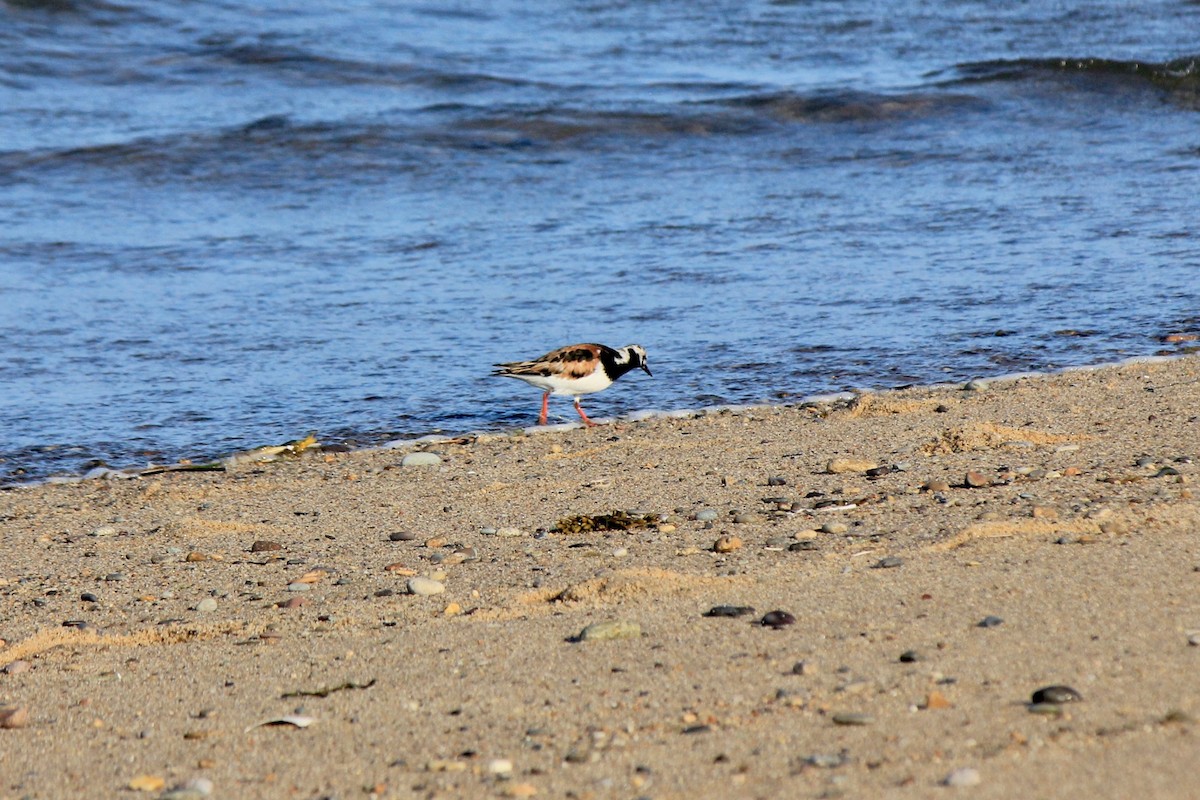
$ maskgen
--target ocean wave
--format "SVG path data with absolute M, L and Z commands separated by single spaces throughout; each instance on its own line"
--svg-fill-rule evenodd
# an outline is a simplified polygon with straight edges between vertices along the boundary
M 1200 110 L 1200 56 L 1188 56 L 1161 62 L 1096 58 L 1062 58 L 994 60 L 961 64 L 954 68 L 955 76 L 945 83 L 950 85 L 1082 77 L 1093 79 L 1089 87 L 1117 84 L 1123 88 L 1146 88 L 1163 94 L 1169 101 L 1187 109 Z

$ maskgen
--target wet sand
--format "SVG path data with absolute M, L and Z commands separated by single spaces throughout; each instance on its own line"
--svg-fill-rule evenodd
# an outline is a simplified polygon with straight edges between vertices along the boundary
M 760 408 L 343 454 L 318 452 L 218 473 L 184 473 L 17 488 L 0 493 L 0 704 L 18 712 L 0 732 L 0 798 L 156 797 L 198 778 L 191 795 L 229 798 L 480 797 L 627 798 L 924 797 L 1191 798 L 1198 793 L 1200 645 L 1200 357 L 991 382 L 978 388 L 920 388 L 793 407 Z M 562 519 L 632 510 L 649 515 L 643 528 L 571 532 L 554 530 Z M 1074 687 L 1083 700 L 1030 709 L 1033 691 L 1056 683 Z M 582 630 L 599 622 L 620 622 L 618 638 L 578 640 Z M 433 578 L 445 591 L 427 596 L 408 594 L 410 577 Z M 435 466 L 401 466 L 412 449 L 436 453 Z M 790 612 L 795 623 L 773 629 L 760 621 L 773 610 Z M 754 607 L 741 617 L 705 617 L 717 605 Z M 258 725 L 289 714 L 311 718 L 308 727 Z

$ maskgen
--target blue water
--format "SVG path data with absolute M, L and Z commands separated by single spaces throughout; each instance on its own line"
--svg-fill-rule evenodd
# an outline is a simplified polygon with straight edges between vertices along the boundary
M 491 363 L 526 358 L 577 340 L 646 346 L 655 378 L 636 373 L 585 403 L 593 416 L 724 403 L 781 402 L 810 393 L 958 379 L 1180 350 L 1160 337 L 1200 331 L 1200 5 L 1189 3 L 824 2 L 360 3 L 110 3 L 58 0 L 0 4 L 0 483 L 84 470 L 98 460 L 116 467 L 213 456 L 318 432 L 323 442 L 364 443 L 437 431 L 452 433 L 532 424 L 541 398 L 522 384 L 488 377 Z M 553 401 L 552 416 L 573 419 L 569 401 Z

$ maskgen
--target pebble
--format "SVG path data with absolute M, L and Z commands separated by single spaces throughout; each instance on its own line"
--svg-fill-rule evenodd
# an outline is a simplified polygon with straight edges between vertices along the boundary
M 703 616 L 708 617 L 739 617 L 754 613 L 755 609 L 751 606 L 719 605 L 709 609 Z
M 968 471 L 965 476 L 964 481 L 965 485 L 971 488 L 981 488 L 989 486 L 991 483 L 990 479 L 984 474 L 977 471 Z
M 389 535 L 389 540 L 393 542 L 413 541 L 417 539 L 417 535 L 414 533 L 406 531 L 399 532 L 394 532 Z
M 817 672 L 817 666 L 812 662 L 803 660 L 797 662 L 791 667 L 791 674 L 806 676 L 811 676 Z
M 822 532 L 830 534 L 846 534 L 849 530 L 849 525 L 842 522 L 827 522 L 822 525 L 820 529 Z
M 294 582 L 287 585 L 286 590 L 290 592 L 307 592 L 314 588 L 312 584 L 304 582 Z
M 761 517 L 755 513 L 747 512 L 742 512 L 734 515 L 732 521 L 736 524 L 751 524 L 760 521 Z
M 922 660 L 920 654 L 914 650 L 907 650 L 900 654 L 899 659 L 900 663 L 914 663 Z
M 943 784 L 948 787 L 961 788 L 977 786 L 981 783 L 982 779 L 978 770 L 970 767 L 956 769 L 948 774 L 943 780 Z
M 307 598 L 301 597 L 292 597 L 282 604 L 281 608 L 289 609 L 301 607 L 307 603 Z
M 95 537 L 105 537 L 118 535 L 120 532 L 117 527 L 110 525 L 103 525 L 92 530 L 89 535 Z
M 796 623 L 795 616 L 788 612 L 780 610 L 775 610 L 765 614 L 760 621 L 761 626 L 771 627 L 776 629 Z
M 487 762 L 485 769 L 488 774 L 500 776 L 506 776 L 511 775 L 514 769 L 513 762 L 508 759 L 496 758 Z
M 902 558 L 893 556 L 889 556 L 883 558 L 874 565 L 873 568 L 878 569 L 886 569 L 899 567 L 904 563 Z
M 718 517 L 718 511 L 711 509 L 702 509 L 694 513 L 693 518 L 698 521 L 715 521 Z
M 943 480 L 928 480 L 922 487 L 922 489 L 928 492 L 939 493 L 949 491 L 950 487 L 949 483 Z
M 211 612 L 217 610 L 217 601 L 212 598 L 206 598 L 197 603 L 195 610 L 199 612 Z
M 407 590 L 409 594 L 421 596 L 430 596 L 439 594 L 445 591 L 445 586 L 441 583 L 433 579 L 419 576 L 415 576 L 408 579 L 406 583 Z
M 814 551 L 819 550 L 819 545 L 815 540 L 807 539 L 791 543 L 787 549 L 792 552 L 803 551 Z
M 17 675 L 29 671 L 32 667 L 31 662 L 24 660 L 17 660 L 5 665 L 0 671 L 10 675 Z
M 250 548 L 250 552 L 261 552 L 278 551 L 283 549 L 283 545 L 277 542 L 265 540 L 258 540 L 253 543 Z
M 125 573 L 117 572 L 107 574 L 103 579 L 107 582 L 117 582 L 121 581 L 126 580 L 127 576 Z
M 879 466 L 876 462 L 862 459 L 846 458 L 834 458 L 827 462 L 826 471 L 831 474 L 864 473 Z
M 510 538 L 520 537 L 525 535 L 521 529 L 514 527 L 502 527 L 496 530 L 495 534 L 497 537 Z
M 413 452 L 404 456 L 401 462 L 401 467 L 436 466 L 442 463 L 441 457 L 434 453 L 428 452 Z
M 641 627 L 638 623 L 623 621 L 608 621 L 589 624 L 576 637 L 578 641 L 600 641 L 640 637 L 642 633 Z
M 743 542 L 738 536 L 725 535 L 718 538 L 714 543 L 712 549 L 718 553 L 727 553 L 735 551 L 743 547 Z
M 862 726 L 872 724 L 875 718 L 869 714 L 857 712 L 837 712 L 830 717 L 835 724 L 846 726 Z
M 1003 624 L 1004 620 L 998 616 L 988 615 L 977 624 L 977 627 L 986 628 L 996 627 Z
M 7 729 L 14 729 L 26 727 L 29 723 L 30 719 L 29 713 L 27 708 L 23 706 L 11 706 L 9 707 L 0 708 L 0 728 Z
M 99 602 L 99 597 L 95 594 L 91 592 L 83 592 L 80 597 L 81 601 L 86 602 L 90 602 L 94 603 Z
M 200 800 L 211 795 L 214 785 L 212 781 L 204 778 L 195 778 L 161 795 L 160 800 Z
M 1031 704 L 1049 703 L 1058 704 L 1070 702 L 1077 702 L 1083 699 L 1079 692 L 1071 687 L 1063 685 L 1053 685 L 1038 689 L 1031 695 Z
M 787 485 L 787 481 L 785 477 L 776 475 L 777 476 L 770 476 L 767 481 L 767 486 L 782 486 Z

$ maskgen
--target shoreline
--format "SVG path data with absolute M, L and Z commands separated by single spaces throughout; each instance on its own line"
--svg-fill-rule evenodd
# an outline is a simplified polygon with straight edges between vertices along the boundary
M 693 415 L 454 438 L 237 465 L 225 472 L 21 485 L 0 495 L 0 743 L 16 768 L 0 780 L 0 797 L 66 798 L 90 793 L 162 796 L 195 780 L 215 797 L 647 797 L 1012 796 L 1186 798 L 1194 794 L 1194 738 L 1200 731 L 1200 499 L 1200 357 L 1187 355 L 984 380 L 971 392 L 955 384 L 858 393 L 821 402 L 745 407 Z M 1068 684 L 1083 700 L 1034 705 L 1034 691 Z M 290 715 L 313 720 L 306 726 L 259 724 Z
M 670 410 L 649 409 L 630 412 L 621 416 L 596 418 L 599 424 L 638 423 L 669 419 L 688 419 L 712 414 L 745 412 L 758 409 L 791 408 L 839 402 L 859 396 L 916 390 L 938 390 L 960 388 L 972 384 L 1001 384 L 1022 379 L 1046 377 L 1135 365 L 1157 363 L 1194 357 L 1195 353 L 1187 352 L 1173 355 L 1135 356 L 1111 362 L 1063 367 L 1055 370 L 1008 373 L 973 378 L 969 380 L 873 389 L 861 389 L 806 395 L 786 403 L 727 404 Z M 57 474 L 24 482 L 0 483 L 0 491 L 51 484 L 72 483 L 94 480 L 133 479 L 171 471 L 202 471 L 209 465 L 222 465 L 221 469 L 247 463 L 265 463 L 289 456 L 285 453 L 267 452 L 287 449 L 297 441 L 274 445 L 265 445 L 251 450 L 239 451 L 205 461 L 184 460 L 170 464 L 149 463 L 144 467 L 113 468 L 100 466 L 79 474 Z M 482 437 L 514 437 L 555 433 L 582 428 L 582 423 L 569 421 L 542 426 L 534 425 L 504 429 L 489 429 L 447 434 L 440 433 L 398 438 L 367 446 L 345 448 L 335 444 L 325 452 L 368 452 L 401 450 Z M 319 449 L 323 446 L 317 440 L 313 445 Z M 176 469 L 186 465 L 194 469 Z

